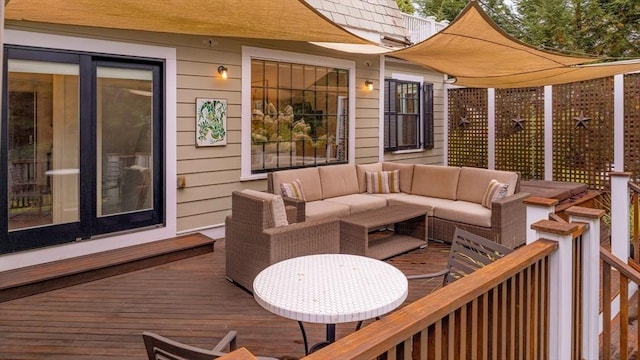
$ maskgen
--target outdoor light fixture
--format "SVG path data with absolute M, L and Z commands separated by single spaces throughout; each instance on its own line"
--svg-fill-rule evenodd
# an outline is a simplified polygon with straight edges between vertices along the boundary
M 222 79 L 227 79 L 228 75 L 228 70 L 225 66 L 221 65 L 217 68 L 218 73 L 221 75 Z
M 365 87 L 368 89 L 366 90 L 372 91 L 373 89 L 373 82 L 369 80 L 366 80 L 365 83 Z

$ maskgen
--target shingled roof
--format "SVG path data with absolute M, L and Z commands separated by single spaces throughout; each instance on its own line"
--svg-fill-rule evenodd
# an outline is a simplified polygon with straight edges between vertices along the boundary
M 355 34 L 375 42 L 391 45 L 399 45 L 408 41 L 408 34 L 404 20 L 395 0 L 305 0 L 308 4 L 316 9 L 330 20 Z

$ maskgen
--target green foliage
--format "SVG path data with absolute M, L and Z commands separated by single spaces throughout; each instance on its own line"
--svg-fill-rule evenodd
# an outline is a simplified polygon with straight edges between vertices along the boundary
M 416 11 L 415 10 L 412 0 L 396 0 L 398 7 L 403 13 L 412 14 Z
M 467 4 L 468 0 L 418 0 L 414 2 L 417 5 L 419 13 L 425 16 L 435 16 L 437 21 L 448 20 L 452 21 Z

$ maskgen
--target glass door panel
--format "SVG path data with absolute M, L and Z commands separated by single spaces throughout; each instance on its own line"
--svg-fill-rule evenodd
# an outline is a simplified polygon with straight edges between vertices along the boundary
M 97 66 L 97 120 L 97 183 L 97 217 L 103 217 L 153 209 L 153 193 L 154 173 L 152 157 L 153 131 L 153 72 L 150 70 Z
M 8 205 L 8 230 L 13 231 L 48 225 L 79 222 L 79 65 L 27 60 L 9 59 L 7 80 L 8 100 L 7 143 Z

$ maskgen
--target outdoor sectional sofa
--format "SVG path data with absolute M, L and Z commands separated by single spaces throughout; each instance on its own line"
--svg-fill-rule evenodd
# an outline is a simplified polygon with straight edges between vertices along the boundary
M 282 184 L 289 186 L 296 183 L 301 187 L 302 199 L 283 196 L 285 204 L 296 207 L 296 222 L 325 218 L 338 218 L 351 214 L 392 205 L 409 205 L 426 207 L 428 216 L 428 234 L 431 239 L 451 242 L 456 226 L 514 249 L 525 243 L 525 207 L 523 200 L 530 195 L 519 191 L 520 175 L 515 172 L 492 170 L 480 168 L 381 162 L 361 165 L 347 164 L 277 171 L 268 174 L 268 192 L 282 195 Z M 393 172 L 399 183 L 399 192 L 379 193 L 369 193 L 367 187 L 367 171 L 371 177 L 384 172 Z M 494 186 L 496 181 L 506 186 L 505 197 L 483 204 L 483 200 L 490 185 Z

